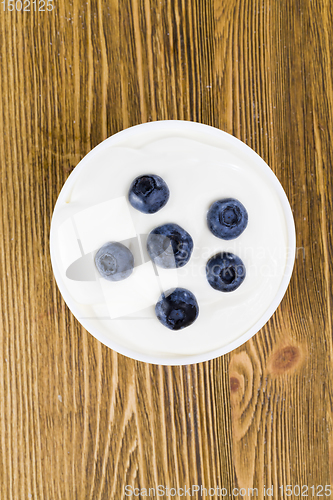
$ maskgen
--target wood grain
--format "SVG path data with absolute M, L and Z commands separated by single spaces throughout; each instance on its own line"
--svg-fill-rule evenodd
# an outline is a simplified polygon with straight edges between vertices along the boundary
M 332 70 L 332 7 L 329 0 L 295 0 L 289 3 L 260 0 L 164 0 L 93 0 L 89 2 L 57 1 L 53 12 L 0 11 L 0 231 L 2 236 L 0 290 L 0 500 L 123 499 L 125 484 L 141 489 L 162 485 L 177 488 L 199 484 L 207 488 L 258 488 L 258 498 L 263 498 L 263 488 L 273 486 L 275 498 L 281 485 L 333 485 L 332 254 L 332 143 L 331 136 L 333 105 Z M 240 138 L 265 159 L 280 180 L 291 202 L 297 228 L 297 261 L 291 284 L 276 314 L 253 339 L 229 355 L 201 364 L 182 367 L 152 366 L 125 358 L 100 344 L 78 324 L 65 305 L 54 282 L 49 255 L 49 229 L 53 207 L 63 183 L 80 159 L 92 148 L 108 136 L 133 124 L 162 119 L 194 120 L 216 126 Z M 198 492 L 192 498 L 205 498 Z

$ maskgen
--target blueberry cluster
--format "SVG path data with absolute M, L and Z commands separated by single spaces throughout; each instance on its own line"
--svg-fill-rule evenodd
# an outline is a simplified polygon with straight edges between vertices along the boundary
M 179 268 L 185 266 L 190 259 L 193 249 L 193 240 L 189 233 L 177 224 L 173 223 L 168 223 L 152 229 L 147 239 L 147 251 L 152 261 L 158 266 L 165 269 Z M 172 330 L 180 330 L 192 324 L 199 315 L 199 306 L 193 293 L 182 287 L 164 292 L 159 299 L 155 307 L 155 314 L 163 325 Z M 248 215 L 244 206 L 236 199 L 228 198 L 214 202 L 209 209 L 207 215 L 207 225 L 214 236 L 226 240 L 237 238 L 247 227 Z M 129 203 L 136 209 L 145 214 L 154 214 L 167 204 L 170 194 L 168 186 L 162 178 L 152 173 L 135 178 L 131 185 L 128 194 Z M 244 264 L 240 258 L 232 253 L 220 252 L 209 259 L 206 266 L 206 277 L 210 286 L 216 290 L 224 292 L 231 292 L 237 289 L 245 279 L 246 272 Z M 122 244 L 117 242 L 108 242 L 97 251 L 95 258 L 95 264 L 101 276 L 109 281 L 120 281 L 130 276 L 134 267 L 134 259 L 130 250 Z
M 248 222 L 248 214 L 245 208 L 240 201 L 232 198 L 226 198 L 213 203 L 209 209 L 207 215 L 207 223 L 208 227 L 214 236 L 226 240 L 231 240 L 237 238 L 246 229 Z M 206 274 L 208 282 L 215 290 L 226 292 L 231 292 L 237 289 L 245 279 L 246 271 L 244 264 L 240 258 L 232 253 L 228 252 L 220 252 L 208 260 L 206 267 Z

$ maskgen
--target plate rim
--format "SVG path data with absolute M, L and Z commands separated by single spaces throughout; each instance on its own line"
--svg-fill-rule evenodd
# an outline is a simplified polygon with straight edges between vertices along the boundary
M 296 249 L 296 235 L 294 219 L 288 198 L 280 182 L 270 167 L 255 151 L 235 136 L 215 127 L 197 122 L 180 120 L 161 120 L 142 123 L 122 130 L 105 139 L 86 154 L 75 167 L 66 180 L 59 194 L 53 210 L 50 228 L 50 254 L 53 273 L 60 292 L 68 308 L 81 325 L 94 337 L 108 347 L 123 355 L 135 360 L 152 364 L 171 366 L 188 365 L 212 360 L 230 352 L 242 345 L 259 332 L 273 315 L 281 302 L 287 290 L 292 274 L 295 261 Z M 146 354 L 126 347 L 114 341 L 99 331 L 89 320 L 79 319 L 81 314 L 74 301 L 63 282 L 57 267 L 54 248 L 54 214 L 78 176 L 82 168 L 89 162 L 93 156 L 125 136 L 129 137 L 137 132 L 138 128 L 152 129 L 162 129 L 175 131 L 175 127 L 184 130 L 204 129 L 217 137 L 225 136 L 223 140 L 237 145 L 237 148 L 252 156 L 268 177 L 270 177 L 282 207 L 286 222 L 287 236 L 287 256 L 285 269 L 282 280 L 274 299 L 268 308 L 255 324 L 239 337 L 225 346 L 198 354 L 184 355 L 172 355 L 162 356 Z

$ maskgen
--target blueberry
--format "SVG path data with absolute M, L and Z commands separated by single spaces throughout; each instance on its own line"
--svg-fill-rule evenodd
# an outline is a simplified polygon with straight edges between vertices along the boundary
M 165 206 L 169 198 L 169 188 L 163 179 L 157 175 L 150 174 L 137 177 L 131 184 L 128 195 L 129 201 L 134 208 L 145 214 L 151 214 L 155 213 Z
M 207 263 L 206 268 L 206 276 L 209 283 L 215 290 L 226 292 L 231 292 L 237 289 L 241 285 L 245 278 L 246 274 L 246 269 L 244 264 L 239 257 L 231 253 L 221 252 L 210 258 Z
M 173 223 L 167 223 L 152 230 L 148 236 L 147 241 L 147 248 L 150 258 L 159 266 L 166 269 L 183 267 L 190 259 L 193 248 L 193 241 L 189 233 L 178 225 Z
M 134 264 L 134 259 L 130 250 L 122 244 L 117 242 L 108 242 L 101 247 L 97 252 L 95 258 L 95 264 L 101 276 L 107 280 L 112 281 L 120 281 L 129 277 L 133 270 Z
M 163 325 L 172 330 L 179 330 L 191 325 L 196 319 L 199 313 L 199 307 L 196 299 L 193 293 L 186 289 L 182 288 L 175 288 L 177 289 L 169 290 L 161 295 L 155 307 L 155 312 L 157 317 L 162 324 Z
M 207 221 L 210 231 L 217 237 L 226 240 L 230 240 L 238 237 L 245 229 L 248 223 L 248 214 L 245 208 L 240 201 L 232 198 L 228 198 L 214 202 L 209 209 L 207 216 Z

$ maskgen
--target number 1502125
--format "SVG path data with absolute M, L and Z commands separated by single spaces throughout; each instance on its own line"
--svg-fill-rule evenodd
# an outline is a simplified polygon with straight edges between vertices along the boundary
M 4 0 L 0 3 L 3 7 L 3 11 L 22 11 L 24 12 L 39 11 L 41 12 L 46 11 L 50 12 L 54 9 L 53 0 Z

